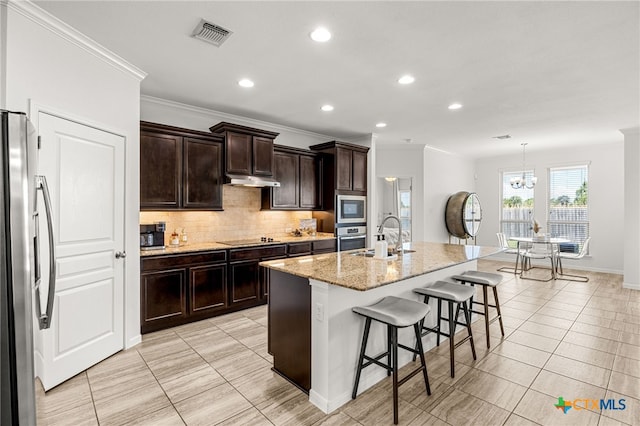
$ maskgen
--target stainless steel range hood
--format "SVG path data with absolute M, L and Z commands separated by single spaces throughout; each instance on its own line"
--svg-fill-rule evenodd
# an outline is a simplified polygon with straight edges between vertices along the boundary
M 227 174 L 227 183 L 234 186 L 257 187 L 281 187 L 280 183 L 272 178 L 266 177 L 249 176 L 239 175 L 235 175 Z

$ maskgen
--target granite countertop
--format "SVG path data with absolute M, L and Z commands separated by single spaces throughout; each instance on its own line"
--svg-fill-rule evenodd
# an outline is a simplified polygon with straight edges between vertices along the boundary
M 349 251 L 261 262 L 259 265 L 301 277 L 313 279 L 356 290 L 365 291 L 415 276 L 421 275 L 441 269 L 495 254 L 504 250 L 497 247 L 492 247 L 424 242 L 404 243 L 404 248 L 416 251 L 407 253 L 394 260 L 384 260 L 352 254 L 363 251 L 362 249 Z
M 297 242 L 301 242 L 323 240 L 336 238 L 332 233 L 317 233 L 315 237 L 306 235 L 300 236 L 295 236 L 287 235 L 273 237 L 277 241 L 267 242 L 259 242 L 259 237 L 255 238 L 253 242 L 237 242 L 233 244 L 218 242 L 196 243 L 189 243 L 177 247 L 169 246 L 163 249 L 145 250 L 140 251 L 140 257 L 163 255 L 180 254 L 187 253 L 214 250 L 221 250 L 237 248 L 263 246 L 283 244 Z

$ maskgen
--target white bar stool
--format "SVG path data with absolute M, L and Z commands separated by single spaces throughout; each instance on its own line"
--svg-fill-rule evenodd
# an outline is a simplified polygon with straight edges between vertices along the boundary
M 420 372 L 423 372 L 427 395 L 431 395 L 425 359 L 421 339 L 419 324 L 430 311 L 430 307 L 422 303 L 389 295 L 373 305 L 362 307 L 354 307 L 352 311 L 365 317 L 366 319 L 355 382 L 352 395 L 352 399 L 356 398 L 361 372 L 366 367 L 375 364 L 386 369 L 388 375 L 393 374 L 393 398 L 394 424 L 398 424 L 398 387 Z M 372 319 L 387 325 L 387 351 L 374 357 L 368 357 L 365 352 Z M 398 347 L 420 356 L 422 365 L 398 381 Z M 417 341 L 417 350 L 398 343 L 397 333 L 399 328 L 409 327 L 413 325 Z M 387 356 L 387 364 L 382 363 L 380 359 Z
M 424 296 L 424 303 L 427 304 L 431 296 L 437 299 L 437 318 L 435 327 L 424 327 L 424 319 L 421 324 L 422 336 L 432 333 L 437 333 L 437 346 L 439 346 L 441 334 L 449 338 L 450 356 L 450 373 L 452 378 L 455 377 L 455 368 L 454 349 L 467 341 L 470 341 L 472 351 L 473 359 L 476 360 L 476 355 L 471 325 L 470 303 L 468 308 L 467 303 L 473 296 L 475 292 L 473 288 L 455 283 L 443 281 L 439 281 L 428 287 L 413 289 L 413 291 Z M 469 335 L 457 343 L 454 343 L 455 330 L 457 324 L 464 325 L 467 329 Z M 441 307 L 442 301 L 448 302 L 448 317 L 441 317 Z M 463 309 L 466 323 L 462 323 L 457 320 L 458 313 L 461 305 Z M 441 320 L 448 320 L 449 328 L 448 333 L 441 331 Z M 454 304 L 456 304 L 456 309 L 454 315 Z
M 487 348 L 491 347 L 489 329 L 490 324 L 498 320 L 500 325 L 501 335 L 505 336 L 497 290 L 497 286 L 503 279 L 503 275 L 492 273 L 479 271 L 469 270 L 460 275 L 454 275 L 452 278 L 462 283 L 469 283 L 471 286 L 478 285 L 482 286 L 483 296 L 483 303 L 471 300 L 471 312 L 484 316 L 485 320 L 485 324 Z M 488 303 L 488 287 L 492 288 L 495 302 L 495 306 Z M 484 305 L 483 311 L 473 311 L 473 303 Z M 490 319 L 489 316 L 489 307 L 495 308 L 497 315 Z

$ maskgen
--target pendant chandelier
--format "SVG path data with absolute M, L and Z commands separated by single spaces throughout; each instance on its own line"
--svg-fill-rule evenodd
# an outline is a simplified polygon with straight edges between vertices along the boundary
M 531 177 L 530 182 L 527 182 L 526 177 L 525 154 L 525 150 L 527 143 L 522 143 L 523 149 L 523 158 L 522 177 L 514 177 L 510 179 L 510 185 L 515 189 L 524 189 L 522 188 L 533 189 L 537 182 L 537 177 L 533 176 Z

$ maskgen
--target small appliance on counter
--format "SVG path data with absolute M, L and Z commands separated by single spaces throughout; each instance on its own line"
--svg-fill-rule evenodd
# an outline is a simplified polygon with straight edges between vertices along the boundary
M 165 222 L 159 222 L 152 224 L 140 224 L 140 244 L 141 250 L 146 250 L 161 249 L 165 248 L 164 240 L 165 236 L 164 235 L 166 227 Z

